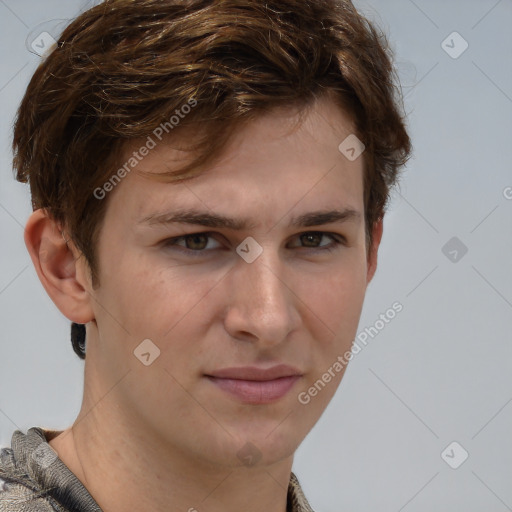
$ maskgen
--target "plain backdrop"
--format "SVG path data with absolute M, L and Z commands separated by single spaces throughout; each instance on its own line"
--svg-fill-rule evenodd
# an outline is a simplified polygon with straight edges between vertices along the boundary
M 386 216 L 377 274 L 369 287 L 358 331 L 368 329 L 398 300 L 404 309 L 382 328 L 352 360 L 334 400 L 295 454 L 294 470 L 316 512 L 457 512 L 504 512 L 512 509 L 512 67 L 512 2 L 508 0 L 360 0 L 355 6 L 385 31 L 395 52 L 414 150 Z M 83 363 L 72 351 L 69 339 L 69 324 L 47 296 L 36 275 L 23 240 L 23 228 L 31 210 L 28 186 L 14 181 L 10 148 L 13 117 L 39 57 L 29 50 L 34 36 L 68 21 L 93 3 L 76 0 L 0 0 L 0 108 L 0 224 L 1 236 L 0 267 L 0 446 L 9 445 L 13 430 L 41 426 L 62 429 L 72 424 L 79 410 L 82 391 Z

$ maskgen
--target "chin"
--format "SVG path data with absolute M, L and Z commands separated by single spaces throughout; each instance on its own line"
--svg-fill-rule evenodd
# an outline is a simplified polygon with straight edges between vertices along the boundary
M 252 428 L 238 431 L 228 427 L 229 434 L 223 430 L 221 435 L 217 429 L 215 432 L 222 437 L 212 438 L 202 437 L 202 442 L 193 442 L 193 448 L 201 459 L 207 458 L 209 463 L 218 466 L 234 469 L 242 467 L 259 467 L 270 466 L 292 456 L 302 440 L 298 438 L 297 432 L 290 432 L 285 427 L 278 433 L 279 427 L 269 434 L 271 430 L 253 425 Z M 210 437 L 213 431 L 209 431 Z

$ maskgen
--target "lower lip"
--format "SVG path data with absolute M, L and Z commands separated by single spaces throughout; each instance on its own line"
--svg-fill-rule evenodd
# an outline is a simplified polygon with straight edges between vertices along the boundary
M 246 403 L 255 404 L 262 404 L 274 402 L 287 394 L 293 386 L 301 377 L 296 375 L 294 376 L 284 377 L 268 381 L 254 381 L 222 378 L 218 378 L 207 376 L 209 380 L 219 387 L 222 390 Z

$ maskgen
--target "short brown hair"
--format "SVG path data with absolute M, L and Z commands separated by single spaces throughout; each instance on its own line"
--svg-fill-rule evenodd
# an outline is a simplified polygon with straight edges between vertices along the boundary
M 107 0 L 73 19 L 59 38 L 55 49 L 43 60 L 32 77 L 18 111 L 14 129 L 13 148 L 17 181 L 30 183 L 33 209 L 44 208 L 70 236 L 89 264 L 94 284 L 99 282 L 95 250 L 107 203 L 93 195 L 121 164 L 120 153 L 131 140 L 150 135 L 191 100 L 196 103 L 171 134 L 196 126 L 194 162 L 165 176 L 178 180 L 190 177 L 221 153 L 236 126 L 276 107 L 291 106 L 306 107 L 322 94 L 330 94 L 354 122 L 357 137 L 364 142 L 364 194 L 366 237 L 371 247 L 373 224 L 384 215 L 390 189 L 397 181 L 399 169 L 407 160 L 412 147 L 404 123 L 396 77 L 386 36 L 356 11 L 350 0 Z

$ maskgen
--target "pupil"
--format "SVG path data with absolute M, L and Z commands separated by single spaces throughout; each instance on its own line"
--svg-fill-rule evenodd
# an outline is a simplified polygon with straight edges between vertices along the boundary
M 311 233 L 304 236 L 307 242 L 306 243 L 306 244 L 312 241 L 313 241 L 314 244 L 315 238 L 318 243 L 319 234 Z
M 205 235 L 193 235 L 187 239 L 190 241 L 191 240 L 193 240 L 192 246 L 193 245 L 199 240 L 203 240 L 203 243 L 205 240 L 206 239 Z M 199 242 L 200 247 L 190 247 L 190 244 L 186 244 L 189 245 L 189 248 L 196 249 L 200 249 L 204 248 L 204 242 L 203 244 L 202 245 L 200 241 Z

